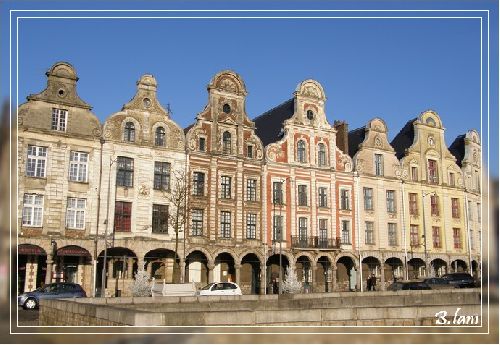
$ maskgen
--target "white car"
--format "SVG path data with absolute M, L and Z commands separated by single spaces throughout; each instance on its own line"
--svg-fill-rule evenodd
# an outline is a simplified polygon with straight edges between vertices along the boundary
M 200 289 L 197 294 L 201 296 L 219 296 L 238 295 L 242 295 L 241 289 L 237 284 L 230 282 L 219 282 L 217 283 L 211 283 Z

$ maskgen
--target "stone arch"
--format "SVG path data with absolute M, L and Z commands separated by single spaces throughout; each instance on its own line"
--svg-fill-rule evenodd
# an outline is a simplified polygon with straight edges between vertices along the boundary
M 215 256 L 211 255 L 209 251 L 208 252 L 205 248 L 198 246 L 194 246 L 196 247 L 192 247 L 187 250 L 185 255 L 186 257 L 188 256 L 195 251 L 199 251 L 199 252 L 203 253 L 208 261 L 209 262 L 213 263 Z
M 199 283 L 196 285 L 203 285 L 209 283 L 209 271 L 209 267 L 212 267 L 213 261 L 210 261 L 210 257 L 206 251 L 194 248 L 186 255 L 186 262 L 184 276 L 184 282 L 192 282 Z
M 311 263 L 311 264 L 316 262 L 317 261 L 315 256 L 312 253 L 304 251 L 303 251 L 296 253 L 294 256 L 294 261 L 292 261 L 296 264 L 298 259 L 301 257 L 307 257 Z
M 215 282 L 236 282 L 236 262 L 235 258 L 236 256 L 233 251 L 229 250 L 225 251 L 220 249 L 215 256 L 214 254 L 214 259 L 213 280 Z
M 107 248 L 106 253 L 106 262 L 104 262 L 104 250 L 101 251 L 98 256 L 97 268 L 98 276 L 96 287 L 100 290 L 105 289 L 105 296 L 125 296 L 131 294 L 131 286 L 138 268 L 138 257 L 134 251 L 128 247 L 116 246 L 117 247 Z M 106 275 L 103 283 L 102 275 L 105 266 L 106 270 Z
M 347 252 L 343 253 L 342 252 L 337 255 L 335 259 L 337 288 L 342 291 L 352 291 L 356 289 L 358 275 L 359 269 L 359 264 L 356 257 L 352 254 Z
M 440 257 L 435 257 L 434 259 L 430 261 L 430 270 L 431 276 L 434 276 L 438 277 L 443 275 L 447 273 L 448 269 L 446 260 Z
M 385 281 L 388 283 L 404 279 L 405 275 L 404 268 L 405 267 L 404 262 L 404 257 L 390 256 L 385 259 L 384 264 Z
M 239 255 L 235 257 L 236 263 L 241 264 L 242 261 L 244 257 L 250 254 L 254 254 L 259 260 L 261 262 L 265 261 L 264 260 L 261 253 L 257 250 L 247 249 L 248 250 L 243 250 Z
M 354 267 L 359 268 L 359 262 L 358 257 L 354 254 L 350 252 L 339 252 L 334 258 L 334 262 L 337 263 L 341 257 L 347 257 L 351 258 L 354 264 Z
M 175 261 L 175 251 L 170 249 L 164 248 L 158 248 L 148 251 L 144 256 L 144 263 L 147 271 L 150 277 L 161 280 L 165 279 L 166 282 L 173 283 L 180 282 L 180 270 L 179 263 Z M 177 259 L 179 256 L 177 253 Z
M 414 257 L 409 260 L 407 265 L 408 269 L 408 278 L 411 279 L 417 279 L 420 277 L 425 275 L 425 271 L 426 267 L 425 262 L 422 258 L 414 256 Z
M 52 249 L 47 250 L 40 245 L 29 243 L 23 243 L 17 245 L 17 292 L 20 294 L 28 291 L 32 291 L 41 286 L 46 280 L 46 275 L 51 273 L 46 270 L 46 265 L 47 253 L 52 254 Z
M 246 253 L 241 255 L 238 259 L 239 265 L 237 264 L 236 270 L 239 270 L 239 279 L 236 280 L 244 294 L 259 294 L 261 287 L 261 280 L 263 277 L 261 270 L 261 266 L 263 261 L 257 254 L 251 251 L 246 251 Z
M 467 261 L 459 258 L 454 260 L 450 263 L 450 269 L 454 272 L 467 272 L 468 268 Z
M 332 280 L 332 273 L 333 261 L 331 257 L 326 253 L 319 253 L 316 258 L 316 260 L 313 264 L 313 274 L 314 278 L 313 285 L 313 292 L 329 292 L 333 291 Z

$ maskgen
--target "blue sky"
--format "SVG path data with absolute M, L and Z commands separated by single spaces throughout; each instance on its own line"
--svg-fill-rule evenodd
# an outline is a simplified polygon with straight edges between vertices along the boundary
M 206 86 L 214 74 L 225 69 L 235 70 L 244 79 L 248 92 L 246 109 L 250 119 L 290 98 L 297 84 L 304 79 L 313 78 L 322 84 L 328 97 L 326 108 L 329 121 L 346 120 L 351 130 L 362 126 L 375 116 L 383 118 L 388 125 L 391 140 L 408 120 L 428 109 L 436 110 L 444 122 L 448 146 L 459 135 L 472 128 L 480 129 L 481 99 L 481 21 L 471 16 L 487 16 L 483 13 L 421 12 L 319 12 L 229 13 L 219 12 L 171 13 L 145 12 L 146 19 L 61 19 L 19 19 L 19 103 L 23 102 L 28 94 L 40 92 L 46 84 L 45 72 L 54 62 L 64 60 L 74 65 L 80 78 L 78 88 L 80 97 L 93 106 L 93 111 L 102 121 L 134 96 L 137 81 L 142 74 L 152 73 L 159 83 L 158 98 L 163 105 L 170 104 L 174 119 L 183 127 L 189 126 L 207 102 Z M 242 3 L 232 7 L 220 1 L 214 4 L 219 8 L 286 8 L 309 9 L 320 8 L 351 9 L 454 8 L 477 9 L 499 6 L 492 1 L 474 2 L 461 1 L 437 3 L 428 2 L 397 4 L 393 2 L 380 3 L 356 2 L 291 3 L 287 6 L 265 2 Z M 166 3 L 107 2 L 72 3 L 73 9 L 126 8 L 130 9 L 167 8 Z M 156 15 L 194 16 L 340 16 L 335 19 L 286 19 L 282 18 L 250 19 L 152 19 Z M 69 8 L 64 2 L 35 3 L 5 2 L 2 8 L 2 29 L 8 29 L 8 8 Z M 117 16 L 118 12 L 94 13 L 44 13 L 26 12 L 24 16 L 85 16 Z M 9 67 L 5 58 L 6 39 L 2 43 L 2 98 L 8 97 L 8 82 L 5 77 Z M 203 8 L 203 2 L 171 3 L 169 8 Z M 380 16 L 443 16 L 448 18 L 381 19 Z M 497 128 L 498 100 L 493 96 L 491 117 L 495 119 L 490 128 Z M 492 153 L 491 170 L 498 173 L 497 143 Z M 486 51 L 483 49 L 483 87 L 486 88 Z M 483 113 L 486 117 L 486 94 L 483 94 Z M 497 78 L 491 93 L 498 95 Z M 137 11 L 120 15 L 138 16 Z M 487 28 L 483 18 L 483 39 Z M 349 19 L 345 16 L 359 16 L 364 18 Z M 468 18 L 458 19 L 449 16 L 463 16 Z M 494 28 L 498 23 L 495 19 L 491 24 Z

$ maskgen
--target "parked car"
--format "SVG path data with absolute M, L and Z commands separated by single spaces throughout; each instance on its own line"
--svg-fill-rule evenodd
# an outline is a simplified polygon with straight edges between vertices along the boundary
M 219 282 L 215 283 L 211 283 L 202 288 L 198 291 L 197 295 L 202 296 L 219 296 L 226 295 L 224 296 L 231 295 L 242 295 L 241 289 L 237 284 L 230 282 Z
M 442 278 L 447 280 L 451 283 L 456 285 L 460 288 L 471 288 L 476 287 L 476 283 L 473 277 L 469 274 L 467 273 L 458 272 L 454 273 L 449 273 L 442 276 Z
M 407 290 L 430 290 L 431 288 L 428 284 L 421 281 L 398 281 L 400 282 L 395 282 L 390 285 L 390 286 L 386 289 L 390 291 Z
M 431 278 L 427 278 L 423 279 L 423 283 L 424 283 L 428 284 L 431 288 L 432 289 L 451 289 L 459 287 L 455 284 L 454 284 L 449 280 L 442 278 L 437 277 L 433 277 Z
M 24 293 L 18 296 L 18 305 L 26 309 L 34 309 L 39 307 L 39 301 L 42 299 L 56 299 L 65 298 L 82 297 L 86 297 L 86 294 L 82 287 L 78 284 L 70 283 L 51 283 L 53 284 L 48 284 L 33 291 Z

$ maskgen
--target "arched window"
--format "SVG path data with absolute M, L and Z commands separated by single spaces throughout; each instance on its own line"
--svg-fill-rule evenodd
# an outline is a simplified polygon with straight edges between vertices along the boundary
M 227 131 L 223 133 L 223 153 L 228 154 L 232 153 L 231 152 L 231 134 Z
M 302 163 L 306 162 L 306 146 L 304 141 L 301 140 L 297 142 L 297 160 Z
M 159 127 L 156 129 L 155 138 L 155 145 L 158 146 L 165 146 L 165 130 L 163 127 Z
M 125 126 L 124 133 L 124 139 L 125 141 L 134 142 L 135 140 L 135 126 L 133 122 L 127 122 Z
M 319 143 L 318 146 L 318 165 L 321 166 L 326 166 L 326 149 L 324 144 L 323 143 Z

